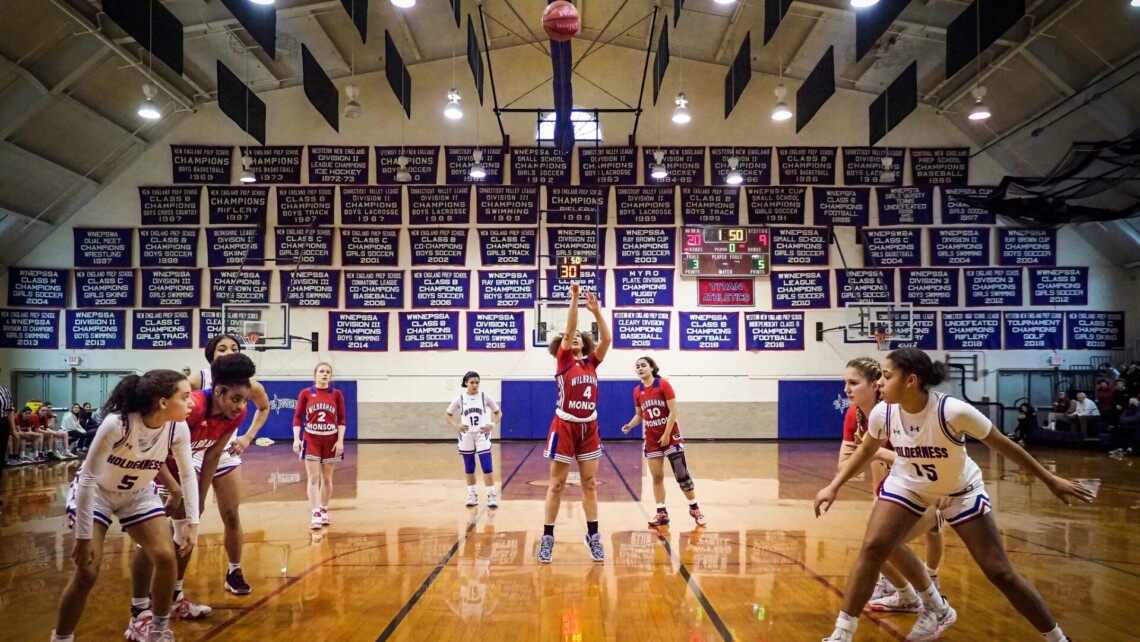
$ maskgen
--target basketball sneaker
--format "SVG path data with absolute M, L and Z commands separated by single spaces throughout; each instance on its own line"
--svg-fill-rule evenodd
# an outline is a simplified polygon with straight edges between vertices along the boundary
M 875 585 L 874 591 L 869 601 L 875 601 L 896 593 L 896 590 L 884 576 L 880 575 L 878 580 Z
M 552 560 L 552 555 L 554 543 L 554 535 L 543 535 L 541 539 L 537 557 L 540 563 L 550 563 Z
M 310 529 L 315 530 L 321 529 L 322 525 L 322 520 L 321 515 L 319 510 L 314 510 L 311 517 L 310 524 Z
M 937 639 L 948 628 L 956 622 L 956 612 L 943 597 L 943 605 L 947 608 L 941 613 L 926 608 L 922 609 L 914 626 L 906 638 L 907 642 L 926 642 Z
M 171 613 L 172 617 L 179 620 L 189 620 L 206 618 L 212 614 L 212 608 L 207 605 L 194 603 L 190 601 L 185 597 L 184 593 L 180 593 L 178 597 L 174 602 L 172 606 Z
M 490 508 L 497 508 L 498 506 L 497 493 L 493 490 L 488 490 L 487 495 L 487 506 Z
M 833 633 L 828 637 L 823 639 L 822 642 L 852 642 L 854 633 L 856 626 L 856 621 L 847 622 L 845 621 L 837 621 Z
M 469 491 L 465 505 L 468 506 L 478 506 L 478 495 L 476 491 Z
M 916 593 L 913 596 L 913 600 L 903 596 L 901 592 L 896 591 L 881 598 L 869 601 L 866 608 L 873 611 L 900 612 L 918 613 L 921 609 L 922 604 Z
M 604 553 L 599 532 L 594 534 L 586 536 L 585 543 L 589 548 L 591 557 L 594 562 L 604 562 Z
M 322 526 L 327 526 L 332 524 L 329 518 L 328 513 L 327 507 L 321 507 L 319 512 Z
M 701 526 L 705 526 L 707 523 L 707 519 L 703 515 L 699 509 L 690 509 L 689 512 L 690 516 L 694 518 L 696 525 Z
M 227 573 L 224 586 L 224 589 L 236 595 L 246 595 L 251 593 L 251 587 L 245 582 L 242 570 L 239 568 Z
M 939 579 L 939 575 L 936 571 L 932 573 L 928 571 L 927 573 L 930 580 L 932 584 L 936 590 L 941 591 Z
M 134 642 L 147 642 L 147 637 L 152 623 L 153 615 L 150 610 L 144 610 L 137 614 L 131 617 L 128 628 L 125 632 L 125 639 Z
M 669 514 L 663 510 L 658 510 L 654 518 L 648 521 L 650 527 L 656 527 L 668 525 L 670 522 Z

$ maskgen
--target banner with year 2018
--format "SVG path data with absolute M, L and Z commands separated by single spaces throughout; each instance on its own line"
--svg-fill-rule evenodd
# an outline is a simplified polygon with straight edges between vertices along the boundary
M 977 311 L 973 312 L 946 311 L 942 313 L 942 344 L 944 350 L 998 350 L 1002 348 L 1002 332 L 1001 313 L 997 311 Z
M 231 180 L 231 166 L 233 155 L 233 146 L 178 145 L 171 144 L 172 182 L 194 184 L 228 184 Z
M 920 186 L 933 185 L 944 185 L 963 186 L 969 183 L 969 170 L 968 166 L 970 155 L 970 148 L 910 148 L 912 183 Z
M 470 303 L 471 272 L 467 270 L 412 270 L 412 308 L 468 308 Z
M 400 351 L 443 350 L 458 350 L 459 311 L 447 311 L 445 312 L 399 312 Z
M 369 183 L 369 146 L 317 146 L 309 145 L 308 150 L 309 183 L 314 185 L 319 184 L 345 184 L 364 185 Z
M 11 267 L 8 274 L 8 288 L 7 305 L 12 306 L 28 306 L 56 308 L 68 307 L 68 270 Z
M 1123 349 L 1125 345 L 1125 319 L 1124 312 L 1101 312 L 1067 311 L 1066 316 L 1066 349 L 1086 349 L 1109 350 Z
M 488 229 L 478 228 L 481 261 L 483 266 L 511 265 L 534 266 L 537 260 L 537 228 L 510 228 Z
M 281 298 L 291 306 L 313 308 L 340 308 L 340 270 L 293 269 L 295 270 L 279 270 Z
M 310 227 L 287 227 L 279 226 L 274 228 L 275 248 L 278 266 L 290 265 L 313 266 L 331 266 L 333 262 L 333 238 L 334 232 L 333 228 Z
M 829 237 L 827 227 L 772 227 L 771 232 L 771 265 L 829 265 Z
M 135 307 L 136 275 L 134 270 L 77 270 L 75 272 L 75 285 L 77 308 L 99 307 Z
M 1052 266 L 1057 264 L 1057 231 L 1053 229 L 1007 228 L 998 228 L 998 247 L 999 255 L 998 266 Z
M 160 307 L 192 308 L 201 306 L 201 269 L 142 269 L 142 308 Z
M 480 312 L 470 311 L 466 313 L 467 337 L 466 349 L 476 351 L 519 351 L 525 348 L 523 312 Z
M 870 188 L 852 188 L 812 187 L 813 207 L 813 225 L 822 226 L 851 226 L 864 227 L 869 224 L 870 198 Z
M 929 228 L 931 252 L 931 266 L 986 266 L 991 264 L 990 241 L 990 229 L 982 227 L 962 228 Z
M 740 224 L 740 188 L 735 186 L 713 186 L 707 187 L 682 185 L 680 189 L 682 220 L 683 225 L 712 225 L 735 226 Z
M 343 228 L 339 228 L 340 236 L 341 266 L 372 266 L 395 267 L 399 265 L 399 229 Z
M 139 254 L 141 267 L 197 267 L 199 228 L 141 228 L 138 230 L 140 247 Z
M 739 350 L 739 312 L 679 312 L 680 324 L 680 349 L 685 350 L 701 350 L 734 351 Z
M 335 186 L 306 186 L 302 187 L 276 187 L 277 226 L 308 226 L 312 225 L 329 226 L 334 225 L 334 202 Z
M 199 226 L 201 219 L 201 198 L 202 188 L 198 186 L 138 186 L 142 226 L 180 225 Z
M 60 310 L 38 310 L 0 309 L 0 348 L 41 349 L 59 349 L 59 328 Z
M 959 268 L 914 268 L 916 269 L 901 269 L 902 301 L 917 307 L 958 307 L 960 299 L 959 294 Z
M 404 290 L 404 272 L 396 270 L 378 270 L 374 271 L 344 270 L 345 296 L 345 308 L 351 309 L 386 308 L 403 308 L 405 299 Z
M 938 312 L 932 311 L 924 311 L 914 310 L 912 314 L 911 340 L 905 341 L 893 340 L 891 344 L 894 347 L 913 347 L 927 351 L 938 350 L 938 333 L 936 329 Z
M 1079 305 L 1088 306 L 1089 267 L 1052 267 L 1050 268 L 1029 268 L 1031 298 L 1029 303 L 1033 306 Z
M 669 349 L 671 329 L 671 313 L 667 311 L 638 311 L 614 310 L 612 314 L 613 332 L 613 348 L 618 349 Z
M 875 187 L 878 206 L 879 226 L 918 225 L 932 225 L 934 221 L 934 188 L 929 186 L 923 187 Z
M 615 190 L 617 225 L 676 225 L 675 202 L 675 189 L 671 186 L 617 186 Z
M 124 268 L 131 267 L 133 244 L 133 228 L 73 228 L 74 250 L 74 267 L 95 267 L 104 268 L 119 267 Z
M 777 147 L 779 184 L 784 185 L 836 185 L 836 170 L 837 148 L 833 147 Z
M 1064 348 L 1064 313 L 1052 311 L 1005 311 L 1003 315 L 1004 339 L 1004 349 L 1011 350 L 1039 349 L 1044 350 L 1058 350 Z
M 804 350 L 804 314 L 800 312 L 746 312 L 744 315 L 745 351 L 781 351 Z
M 943 225 L 996 225 L 996 216 L 984 208 L 967 203 L 964 199 L 979 199 L 988 197 L 994 191 L 994 187 L 959 186 L 961 187 L 941 187 L 941 219 Z
M 399 226 L 402 222 L 402 188 L 397 185 L 373 186 L 349 186 L 345 185 L 340 187 L 340 201 L 341 225 L 366 225 Z
M 966 297 L 966 307 L 978 307 L 995 306 L 1018 307 L 1023 306 L 1022 268 L 979 268 L 964 270 Z
M 470 170 L 474 162 L 474 147 L 468 146 L 445 146 L 445 184 L 450 185 L 487 184 L 503 184 L 505 173 L 505 155 L 502 146 L 481 146 L 477 148 L 482 152 L 481 161 L 485 174 L 481 179 L 470 176 Z
M 584 185 L 635 185 L 637 181 L 637 148 L 632 146 L 578 146 L 579 184 Z
M 571 152 L 554 147 L 510 147 L 511 164 L 511 185 L 531 184 L 560 185 L 570 185 L 571 173 Z
M 479 271 L 478 277 L 479 309 L 528 309 L 533 307 L 537 296 L 537 271 Z
M 645 265 L 676 265 L 676 228 L 642 228 L 616 228 L 617 265 L 622 266 Z
M 636 269 L 615 269 L 616 307 L 672 307 L 674 300 L 674 270 L 670 268 L 640 268 Z
M 748 186 L 746 191 L 748 213 L 747 218 L 749 225 L 805 225 L 807 187 L 787 186 Z
M 389 339 L 389 312 L 349 312 L 329 311 L 328 350 L 336 351 L 388 352 Z
M 192 345 L 192 310 L 182 309 L 178 310 L 135 310 L 133 316 L 132 331 L 133 329 L 131 349 L 191 349 Z
M 126 332 L 126 310 L 119 309 L 115 310 L 67 310 L 65 317 L 66 336 L 65 347 L 70 350 L 106 349 L 124 349 Z
M 450 228 L 431 228 L 427 229 L 409 229 L 411 239 L 412 261 L 412 266 L 461 266 L 466 264 L 466 256 L 468 229 Z
M 209 209 L 209 225 L 246 225 L 265 226 L 267 220 L 269 187 L 210 186 L 206 189 Z
M 826 309 L 831 307 L 830 284 L 830 275 L 828 270 L 808 270 L 804 271 L 789 271 L 775 272 L 771 273 L 772 289 L 772 309 L 776 310 L 809 308 L 814 309 Z
M 892 268 L 882 269 L 835 269 L 838 306 L 842 307 L 852 303 L 863 302 L 896 302 L 895 274 L 896 270 Z
M 868 268 L 922 266 L 922 251 L 920 228 L 881 228 L 877 229 L 865 228 L 861 230 L 863 244 L 863 265 Z
M 605 264 L 605 245 L 607 228 L 587 227 L 547 227 L 548 265 L 555 265 L 557 257 L 566 256 L 576 256 L 585 258 L 584 265 L 600 266 Z

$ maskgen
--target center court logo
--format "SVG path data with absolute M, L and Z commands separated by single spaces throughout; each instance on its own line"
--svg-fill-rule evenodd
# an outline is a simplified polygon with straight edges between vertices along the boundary
M 277 414 L 282 410 L 288 410 L 291 414 L 295 411 L 297 404 L 297 400 L 293 398 L 280 398 L 274 395 L 270 402 L 270 411 Z
M 847 409 L 850 407 L 851 403 L 849 399 L 843 394 L 837 394 L 836 399 L 832 403 L 835 410 L 840 414 L 845 414 Z

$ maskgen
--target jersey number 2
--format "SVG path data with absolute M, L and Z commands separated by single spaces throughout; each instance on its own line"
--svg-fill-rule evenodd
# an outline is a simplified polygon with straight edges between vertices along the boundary
M 937 471 L 934 464 L 929 464 L 921 465 L 914 463 L 913 465 L 915 469 L 916 475 L 920 477 L 924 476 L 931 481 L 937 481 L 938 477 Z

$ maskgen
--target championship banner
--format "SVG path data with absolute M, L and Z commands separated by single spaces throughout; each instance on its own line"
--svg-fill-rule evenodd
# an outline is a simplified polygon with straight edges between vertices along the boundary
M 439 150 L 439 146 L 415 146 L 411 147 L 393 146 L 375 146 L 375 150 L 377 166 L 377 183 L 381 185 L 397 185 L 396 175 L 400 169 L 398 161 L 400 156 L 405 156 L 408 160 L 405 168 L 411 176 L 411 184 L 433 184 L 437 183 Z
M 734 351 L 739 350 L 739 312 L 679 312 L 680 324 L 680 350 L 703 350 Z
M 480 254 L 482 265 L 520 265 L 535 266 L 537 259 L 537 228 L 502 228 L 500 229 L 479 229 Z
M 966 307 L 981 307 L 990 306 L 1019 307 L 1024 305 L 1021 268 L 981 268 L 981 269 L 964 269 L 966 297 Z
M 580 276 L 578 280 L 580 284 L 580 305 L 584 311 L 585 293 L 592 293 L 597 297 L 602 307 L 606 307 L 606 270 L 582 267 L 580 271 Z M 545 272 L 545 298 L 555 306 L 566 307 L 570 297 L 570 286 L 573 281 L 556 279 L 557 270 L 548 268 Z
M 214 227 L 207 227 L 207 267 L 260 265 L 264 264 L 265 248 L 264 227 Z
M 771 227 L 771 265 L 821 265 L 825 266 L 829 264 L 829 235 L 826 227 Z
M 996 225 L 996 216 L 984 208 L 973 206 L 960 199 L 967 198 L 986 198 L 994 191 L 995 187 L 982 187 L 964 186 L 962 187 L 941 187 L 941 214 L 942 223 L 946 225 Z
M 476 189 L 476 223 L 482 225 L 501 225 L 505 224 L 522 225 L 537 225 L 539 216 L 539 187 L 527 185 L 520 186 L 480 185 Z M 557 221 L 548 219 L 549 224 Z
M 248 225 L 265 226 L 267 219 L 269 187 L 209 186 L 206 191 L 209 210 L 209 225 Z
M 510 147 L 511 184 L 515 185 L 526 184 L 569 185 L 571 177 L 571 151 L 552 147 Z
M 57 350 L 59 346 L 59 324 L 60 312 L 56 310 L 34 310 L 0 309 L 0 348 L 41 349 Z
M 344 277 L 346 298 L 345 309 L 386 308 L 405 308 L 404 281 L 404 271 L 372 271 L 344 270 Z
M 639 349 L 666 350 L 670 348 L 671 313 L 667 311 L 628 311 L 614 310 L 612 314 L 613 336 L 613 349 Z
M 768 146 L 762 147 L 709 147 L 712 168 L 711 175 L 711 185 L 727 185 L 727 175 L 732 169 L 729 165 L 729 159 L 735 156 L 738 160 L 736 169 L 742 176 L 744 185 L 769 186 L 772 181 L 772 148 Z
M 755 300 L 754 279 L 750 278 L 698 278 L 698 305 L 704 307 L 752 307 L 756 305 Z
M 412 270 L 412 308 L 470 308 L 471 270 Z
M 231 166 L 233 155 L 233 146 L 177 145 L 171 144 L 172 168 L 172 182 L 177 183 L 202 184 L 228 184 L 231 180 Z
M 587 227 L 547 227 L 547 246 L 548 250 L 547 265 L 555 265 L 558 256 L 578 256 L 587 259 L 581 264 L 594 266 L 605 265 L 605 247 L 607 228 Z
M 676 227 L 667 228 L 616 228 L 617 266 L 645 265 L 676 265 Z
M 944 350 L 1002 350 L 1002 330 L 1001 312 L 975 312 L 943 311 L 942 316 L 942 344 Z
M 397 185 L 392 186 L 340 186 L 340 197 L 341 225 L 368 225 L 399 226 L 402 222 L 402 188 Z
M 27 306 L 57 308 L 68 308 L 68 270 L 63 270 L 17 267 L 10 267 L 8 274 L 8 291 L 7 302 L 8 306 Z
M 277 216 L 276 225 L 281 226 L 307 226 L 311 225 L 328 226 L 334 225 L 334 215 L 333 211 L 335 187 L 331 186 L 307 187 L 276 187 Z
M 881 187 L 875 188 L 880 226 L 915 225 L 934 225 L 934 188 L 928 185 L 920 187 Z
M 308 184 L 344 184 L 365 185 L 369 183 L 369 146 L 310 146 L 308 148 Z
M 458 350 L 459 312 L 429 312 L 423 313 L 399 312 L 400 344 L 400 351 L 443 350 Z
M 281 299 L 293 307 L 332 308 L 340 307 L 340 270 L 324 270 L 298 269 L 296 270 L 280 270 L 278 273 L 280 277 Z
M 483 146 L 477 147 L 482 153 L 481 162 L 485 171 L 485 176 L 478 179 L 471 177 L 469 172 L 474 160 L 473 152 L 477 148 L 469 146 L 445 146 L 445 181 L 446 185 L 487 184 L 503 184 L 505 173 L 505 155 L 502 146 Z
M 66 335 L 65 346 L 67 350 L 86 350 L 125 349 L 126 323 L 126 310 L 67 310 L 65 318 Z
M 660 269 L 654 267 L 644 269 L 615 269 L 616 307 L 672 307 L 674 303 L 674 270 L 670 268 Z
M 939 228 L 929 228 L 931 252 L 931 265 L 938 266 L 986 266 L 991 264 L 990 228 L 981 227 L 963 228 Z
M 676 216 L 674 198 L 675 191 L 674 187 L 644 186 L 620 186 L 615 188 L 617 225 L 676 225 Z
M 905 161 L 906 148 L 862 147 L 842 147 L 843 163 L 844 185 L 850 186 L 890 185 L 901 186 L 903 182 L 903 168 Z M 883 158 L 890 159 L 890 180 L 883 181 L 885 168 Z
M 76 307 L 82 308 L 97 307 L 134 307 L 136 278 L 134 270 L 77 270 L 75 274 Z
M 256 310 L 231 311 L 229 315 L 229 328 L 223 328 L 221 309 L 199 309 L 199 317 L 198 348 L 205 348 L 211 338 L 223 333 L 237 335 L 241 333 L 241 324 L 247 321 L 261 320 L 261 312 Z M 265 381 L 261 378 L 257 379 L 264 385 Z
M 520 351 L 525 349 L 523 312 L 478 312 L 468 311 L 466 315 L 467 336 L 466 349 L 473 351 Z
M 466 264 L 466 256 L 468 229 L 444 228 L 433 228 L 429 229 L 410 229 L 412 257 L 412 266 L 426 265 L 461 266 Z
M 836 163 L 837 147 L 777 147 L 779 185 L 836 185 Z
M 1124 312 L 1084 312 L 1066 311 L 1066 349 L 1085 349 L 1112 350 L 1125 349 L 1125 323 Z
M 959 307 L 959 268 L 920 269 L 901 269 L 902 295 L 902 302 L 906 302 L 918 307 Z
M 684 225 L 719 225 L 734 226 L 740 224 L 740 188 L 735 186 L 695 187 L 681 185 L 681 204 L 682 220 Z
M 645 185 L 705 185 L 705 147 L 657 146 L 653 147 L 641 146 L 643 175 L 641 183 Z M 651 177 L 652 167 L 656 162 L 655 154 L 660 151 L 664 152 L 663 163 L 668 171 L 666 178 L 658 179 Z
M 867 226 L 869 222 L 870 198 L 870 188 L 846 188 L 812 187 L 813 201 L 813 224 L 819 226 Z
M 838 306 L 843 307 L 850 303 L 865 302 L 896 302 L 895 274 L 896 270 L 892 268 L 882 269 L 835 269 Z
M 805 225 L 807 187 L 779 186 L 777 187 L 747 187 L 748 225 Z
M 763 312 L 744 312 L 745 351 L 785 351 L 804 350 L 804 314 L 800 312 L 785 312 L 781 313 Z
M 608 197 L 610 189 L 608 186 L 547 186 L 546 191 L 546 223 L 553 225 L 569 224 L 606 225 L 608 218 Z M 670 191 L 670 207 L 672 203 Z
M 198 186 L 189 187 L 171 186 L 138 186 L 142 226 L 173 225 L 182 225 L 199 226 L 201 221 L 201 199 L 202 187 Z
M 1053 229 L 998 228 L 999 266 L 1023 266 L 1042 265 L 1051 266 L 1057 264 L 1057 231 Z
M 537 270 L 527 271 L 478 271 L 478 279 L 479 309 L 515 308 L 520 309 L 528 309 L 533 308 L 537 294 Z
M 1031 300 L 1031 306 L 1064 306 L 1071 305 L 1088 306 L 1089 267 L 1058 267 L 1056 268 L 1029 268 Z
M 969 175 L 968 166 L 970 155 L 970 148 L 910 148 L 910 153 L 912 180 L 914 185 L 944 185 L 963 186 L 969 184 Z
M 1004 350 L 1025 350 L 1029 349 L 1050 350 L 1058 350 L 1064 348 L 1063 312 L 1045 311 L 1028 312 L 1022 311 L 1007 311 L 1003 313 L 1004 341 Z
M 302 146 L 250 146 L 242 149 L 243 153 L 251 157 L 253 162 L 251 168 L 260 184 L 302 184 Z
M 592 147 L 578 146 L 579 184 L 584 185 L 637 185 L 637 147 L 603 146 Z
M 471 218 L 470 205 L 471 185 L 451 186 L 421 186 L 408 186 L 409 224 L 415 226 L 462 225 L 470 225 Z
M 142 307 L 169 307 L 188 308 L 201 307 L 201 269 L 143 269 L 142 274 Z
M 210 307 L 218 307 L 230 303 L 269 303 L 270 270 L 262 270 L 209 269 L 209 275 L 211 288 Z
M 309 265 L 330 266 L 333 261 L 333 229 L 307 226 L 303 227 L 289 227 L 277 226 L 274 230 L 277 266 L 294 265 Z
M 138 230 L 140 249 L 140 267 L 197 267 L 199 228 L 141 228 Z
M 117 267 L 128 268 L 132 266 L 133 228 L 73 228 L 74 250 L 74 267 Z
M 859 232 L 863 238 L 863 262 L 865 267 L 902 267 L 922 265 L 922 251 L 920 231 L 918 228 L 905 228 L 877 229 L 865 228 Z
M 922 311 L 914 310 L 912 314 L 912 341 L 906 341 L 892 340 L 891 346 L 897 347 L 913 347 L 927 351 L 938 350 L 938 333 L 936 329 L 938 313 L 933 311 Z
M 771 273 L 772 289 L 772 309 L 777 310 L 799 308 L 826 309 L 831 307 L 829 270 L 812 270 L 810 271 L 793 271 L 775 272 Z
M 377 229 L 343 227 L 339 229 L 341 262 L 341 266 L 375 266 L 396 267 L 399 262 L 399 229 Z
M 389 340 L 389 312 L 347 312 L 329 311 L 328 350 L 336 351 L 387 352 Z
M 132 349 L 191 349 L 193 341 L 192 336 L 192 311 L 187 309 L 165 311 L 143 310 L 135 310 L 133 317 Z

